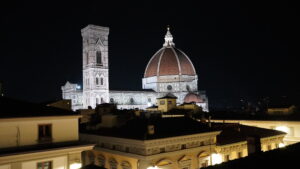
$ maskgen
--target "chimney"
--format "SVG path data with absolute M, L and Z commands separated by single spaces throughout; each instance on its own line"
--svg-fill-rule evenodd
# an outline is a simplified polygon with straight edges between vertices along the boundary
M 148 135 L 153 135 L 155 133 L 154 126 L 155 125 L 148 125 Z

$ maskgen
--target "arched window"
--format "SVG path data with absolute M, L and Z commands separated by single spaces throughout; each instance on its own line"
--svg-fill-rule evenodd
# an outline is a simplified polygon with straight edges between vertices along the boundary
M 103 85 L 103 78 L 100 78 L 100 84 Z
M 86 56 L 86 64 L 89 64 L 89 53 L 87 51 Z
M 101 96 L 101 104 L 104 103 L 104 100 Z
M 94 153 L 92 151 L 88 151 L 87 153 L 88 163 L 89 163 L 92 164 L 90 163 L 94 164 L 95 158 Z
M 134 104 L 134 99 L 132 98 L 130 98 L 130 104 Z
M 97 161 L 99 166 L 104 167 L 105 165 L 105 157 L 102 155 L 98 155 L 97 157 Z
M 99 98 L 97 96 L 96 101 L 96 105 L 99 104 Z
M 100 78 L 96 77 L 96 85 L 99 85 L 99 79 Z
M 110 103 L 114 103 L 114 99 L 112 98 L 110 98 Z
M 110 165 L 110 169 L 117 169 L 118 163 L 114 158 L 113 158 L 109 160 Z
M 131 169 L 132 168 L 130 163 L 126 161 L 123 161 L 121 164 L 122 169 Z
M 96 54 L 96 63 L 98 64 L 102 64 L 102 58 L 101 51 L 97 51 Z

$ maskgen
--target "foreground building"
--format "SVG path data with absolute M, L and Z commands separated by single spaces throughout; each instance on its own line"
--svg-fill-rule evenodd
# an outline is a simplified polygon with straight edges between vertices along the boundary
M 89 25 L 81 30 L 83 42 L 83 88 L 81 89 L 79 85 L 68 82 L 62 87 L 62 95 L 63 99 L 68 99 L 72 100 L 72 110 L 85 109 L 89 106 L 95 108 L 97 104 L 106 103 L 116 103 L 119 109 L 133 109 L 135 108 L 144 109 L 155 104 L 156 98 L 161 97 L 170 92 L 178 98 L 177 104 L 181 104 L 185 102 L 196 102 L 204 111 L 208 111 L 208 100 L 204 92 L 198 90 L 198 76 L 193 64 L 187 55 L 179 49 L 175 48 L 175 44 L 173 41 L 173 37 L 170 32 L 169 27 L 165 36 L 165 41 L 162 48 L 155 53 L 150 60 L 145 69 L 144 77 L 142 80 L 142 91 L 117 91 L 109 89 L 109 69 L 108 40 L 109 28 L 93 25 Z
M 281 131 L 286 133 L 286 134 L 283 140 L 284 145 L 288 145 L 300 142 L 300 118 L 298 115 L 284 116 L 279 116 L 249 117 L 235 117 L 231 114 L 231 118 L 225 117 L 219 117 L 217 116 L 213 117 L 212 121 L 214 122 L 231 123 L 237 123 L 245 125 L 259 127 L 267 129 L 271 129 Z
M 2 97 L 0 97 L 0 169 L 77 169 L 81 167 L 81 152 L 84 151 L 91 150 L 94 145 L 80 142 L 78 136 L 78 120 L 80 116 L 74 112 L 50 107 L 33 104 Z
M 145 169 L 152 167 L 181 169 L 182 168 L 198 168 L 210 165 L 212 160 L 210 155 L 214 153 L 216 142 L 216 136 L 221 132 L 219 131 L 213 130 L 206 125 L 187 118 L 160 118 L 153 121 L 146 119 L 136 119 L 129 122 L 126 125 L 119 128 L 108 128 L 95 131 L 83 131 L 80 135 L 81 139 L 85 141 L 89 141 L 97 144 L 94 150 L 85 155 L 86 159 L 83 159 L 86 165 L 93 162 L 98 165 L 107 168 Z
M 107 168 L 146 169 L 153 167 L 168 169 L 201 168 L 231 160 L 245 157 L 254 152 L 271 150 L 277 148 L 282 141 L 285 133 L 279 131 L 235 124 L 217 123 L 202 123 L 187 117 L 165 118 L 154 117 L 156 118 L 139 118 L 128 121 L 125 125 L 119 127 L 107 128 L 99 128 L 96 130 L 82 130 L 80 136 L 82 140 L 97 144 L 93 151 L 83 154 L 83 160 L 85 165 L 92 163 Z

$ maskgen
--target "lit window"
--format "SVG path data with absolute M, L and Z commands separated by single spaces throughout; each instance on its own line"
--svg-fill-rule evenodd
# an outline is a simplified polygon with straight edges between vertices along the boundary
M 52 162 L 50 161 L 46 161 L 48 162 L 41 162 L 37 163 L 37 169 L 52 169 Z
M 169 106 L 171 103 L 172 105 L 172 101 L 168 101 Z
M 42 124 L 44 125 L 39 125 L 38 128 L 38 140 L 41 142 L 47 142 L 52 140 L 52 128 L 51 124 Z
M 160 101 L 160 105 L 164 105 L 165 103 L 165 101 Z

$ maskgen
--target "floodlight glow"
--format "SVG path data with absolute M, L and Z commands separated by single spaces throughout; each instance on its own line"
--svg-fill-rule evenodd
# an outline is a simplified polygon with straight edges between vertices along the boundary
M 156 166 L 150 166 L 148 167 L 146 168 L 148 169 L 160 169 Z
M 218 164 L 222 163 L 222 156 L 219 154 L 214 153 L 210 156 L 212 156 L 212 165 Z
M 81 89 L 81 86 L 79 85 L 76 86 L 77 89 Z
M 285 144 L 283 143 L 279 143 L 279 148 L 281 148 L 285 147 Z
M 82 164 L 80 163 L 74 163 L 70 165 L 70 169 L 78 169 L 82 167 Z
M 288 127 L 284 126 L 279 126 L 275 128 L 275 130 L 282 131 L 288 133 L 289 133 L 290 129 Z

